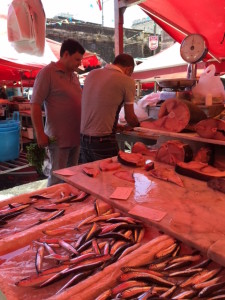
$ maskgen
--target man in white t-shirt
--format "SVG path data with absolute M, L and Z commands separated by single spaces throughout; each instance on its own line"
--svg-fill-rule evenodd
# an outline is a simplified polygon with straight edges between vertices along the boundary
M 108 65 L 101 69 L 97 69 L 90 72 L 85 81 L 82 95 L 81 118 L 81 148 L 80 159 L 82 163 L 89 162 L 110 157 L 117 155 L 119 149 L 115 136 L 120 109 L 124 104 L 125 118 L 128 124 L 133 127 L 139 126 L 139 122 L 134 112 L 135 86 L 135 82 L 131 77 L 134 67 L 134 62 L 133 57 L 127 54 L 120 54 L 115 59 L 113 63 Z

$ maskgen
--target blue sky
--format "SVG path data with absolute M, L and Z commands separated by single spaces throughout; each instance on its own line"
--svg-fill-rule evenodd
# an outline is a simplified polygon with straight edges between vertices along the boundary
M 83 1 L 77 0 L 41 0 L 47 17 L 51 18 L 60 13 L 60 12 L 73 14 L 75 19 L 79 19 L 85 21 L 102 24 L 102 11 L 100 11 L 96 0 L 81 0 Z M 124 16 L 124 27 L 130 28 L 133 20 L 148 17 L 138 6 L 135 5 L 126 9 Z M 104 26 L 114 27 L 114 0 L 103 0 L 103 6 Z M 13 1 L 11 0 L 1 0 L 1 13 L 7 12 L 8 5 Z

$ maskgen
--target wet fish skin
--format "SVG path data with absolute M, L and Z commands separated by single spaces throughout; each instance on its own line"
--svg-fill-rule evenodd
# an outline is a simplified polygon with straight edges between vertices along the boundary
M 53 212 L 50 214 L 44 217 L 39 219 L 39 222 L 44 223 L 42 222 L 50 221 L 64 214 L 65 210 L 63 209 L 61 210 L 59 210 L 55 212 Z
M 82 246 L 82 243 L 83 245 L 86 239 L 86 237 L 88 233 L 88 231 L 85 232 L 79 236 L 78 240 L 76 242 L 74 247 L 77 249 L 81 246 Z
M 46 195 L 36 194 L 29 196 L 30 199 L 35 199 L 33 198 L 40 199 L 47 199 L 47 200 L 51 199 L 51 197 Z
M 113 223 L 124 222 L 132 224 L 142 223 L 140 222 L 142 221 L 136 220 L 130 217 L 120 216 L 121 217 L 113 218 L 106 220 L 107 223 Z
M 172 273 L 168 273 L 170 274 L 167 276 L 171 277 L 183 276 L 182 277 L 190 276 L 197 273 L 201 272 L 204 269 L 200 268 L 194 269 L 194 268 L 192 269 L 187 269 L 179 271 L 174 272 Z
M 206 297 L 210 295 L 215 291 L 225 286 L 225 281 L 221 282 L 216 283 L 204 288 L 199 292 L 198 297 L 203 298 L 201 297 Z
M 59 264 L 61 265 L 56 265 L 58 266 L 54 267 L 47 269 L 43 270 L 41 274 L 44 275 L 50 274 L 57 273 L 63 270 L 64 270 L 70 266 L 67 264 Z
M 175 291 L 177 288 L 177 286 L 175 285 L 169 289 L 165 292 L 159 296 L 159 298 L 168 299 L 170 299 L 172 295 Z
M 126 281 L 121 283 L 113 288 L 112 289 L 112 295 L 114 296 L 119 293 L 127 289 L 128 288 L 135 287 L 133 286 L 138 287 L 147 286 L 148 284 L 144 282 L 132 280 L 128 280 L 130 281 Z
M 148 292 L 149 290 L 150 294 L 150 295 L 157 294 L 153 292 L 153 288 L 151 291 L 151 286 L 147 286 L 145 287 L 132 287 L 127 289 L 123 291 L 119 294 L 119 297 L 123 299 L 130 299 L 131 297 L 135 297 L 141 294 L 142 293 Z
M 98 261 L 96 262 L 91 264 L 81 265 L 80 265 L 66 269 L 60 273 L 65 274 L 75 273 L 74 274 L 77 272 L 78 273 L 88 271 L 94 270 L 100 267 L 103 263 L 103 261 Z
M 125 244 L 120 246 L 115 252 L 113 255 L 114 256 L 118 259 L 123 252 L 128 248 L 133 245 L 131 244 L 133 243 L 125 243 Z
M 7 224 L 7 223 L 6 219 L 7 220 L 14 218 L 19 215 L 23 213 L 23 210 L 19 211 L 16 211 L 1 217 L 1 221 L 3 225 Z
M 168 264 L 171 259 L 170 257 L 162 257 L 164 258 L 160 258 L 155 260 L 149 264 L 149 269 L 154 270 L 164 270 L 165 268 Z
M 162 250 L 157 253 L 156 253 L 155 257 L 156 259 L 159 258 L 170 256 L 176 249 L 178 246 L 178 245 L 176 242 L 167 248 Z
M 220 295 L 225 295 L 225 288 L 222 288 L 218 290 L 213 292 L 212 295 L 212 297 Z
M 192 262 L 190 261 L 180 261 L 175 263 L 174 263 L 170 265 L 167 265 L 164 269 L 164 271 L 170 271 L 176 269 L 180 269 L 180 268 L 189 266 Z
M 82 253 L 83 251 L 87 249 L 91 246 L 92 246 L 92 240 L 89 240 L 83 244 L 78 248 L 75 249 L 79 252 L 77 253 Z
M 52 274 L 46 274 L 44 275 L 40 274 L 42 275 L 37 275 L 25 278 L 15 283 L 16 286 L 25 287 L 39 287 L 41 283 L 42 283 L 48 279 L 52 277 Z
M 164 277 L 165 275 L 165 274 L 155 271 L 143 268 L 144 267 L 122 267 L 121 269 L 123 273 L 134 272 L 146 273 L 154 275 L 160 277 Z
M 119 217 L 120 215 L 121 214 L 117 212 L 115 213 L 107 214 L 103 214 L 94 218 L 93 220 L 88 223 L 92 223 L 91 222 L 106 221 L 108 219 L 113 218 L 111 217 L 115 218 L 113 217 Z
M 106 255 L 110 253 L 110 243 L 108 242 L 107 241 L 103 249 L 103 254 Z
M 43 260 L 44 256 L 44 251 L 45 249 L 44 245 L 43 245 L 39 246 L 39 247 L 36 253 L 35 263 L 35 267 L 38 274 L 41 273 L 42 269 Z
M 99 247 L 98 243 L 96 239 L 92 239 L 92 250 L 98 255 L 102 254 L 101 253 L 101 251 Z M 103 254 L 107 254 L 109 253 L 105 253 Z
M 102 230 L 102 228 L 97 225 L 98 224 L 94 222 L 92 225 L 92 226 L 89 230 L 85 238 L 85 241 L 87 241 L 91 239 L 96 236 L 98 236 L 99 232 L 100 234 Z
M 172 300 L 177 299 L 193 299 L 193 296 L 194 298 L 197 294 L 197 292 L 193 290 L 187 290 L 185 291 L 184 291 L 173 297 Z
M 217 274 L 222 270 L 222 267 L 218 267 L 218 268 L 208 271 L 209 270 L 204 270 L 201 272 L 197 274 L 196 274 L 189 278 L 185 281 L 180 284 L 180 287 L 184 288 L 188 286 L 193 285 L 197 283 L 203 282 L 208 280 L 215 276 Z
M 114 255 L 115 251 L 120 247 L 125 244 L 126 244 L 126 241 L 120 240 L 116 241 L 115 242 L 111 247 L 110 252 L 111 255 Z
M 39 211 L 46 212 L 53 212 L 58 210 L 58 209 L 56 206 L 55 208 L 50 206 L 51 207 L 46 206 L 42 206 L 38 207 L 39 206 L 33 206 L 34 208 L 35 209 Z
M 71 199 L 70 202 L 79 202 L 84 200 L 90 196 L 91 195 L 85 192 L 81 192 L 77 197 Z
M 78 229 L 82 226 L 88 223 L 93 219 L 97 216 L 96 215 L 92 215 L 88 217 L 83 220 L 79 223 L 75 229 L 77 228 Z
M 219 295 L 211 297 L 211 298 L 208 299 L 210 300 L 221 300 L 225 299 L 225 293 L 220 295 Z
M 139 243 L 140 243 L 144 236 L 145 232 L 145 229 L 146 228 L 142 227 L 138 235 L 136 242 Z
M 140 243 L 135 243 L 137 244 L 132 245 L 123 251 L 123 253 L 119 256 L 118 260 L 119 260 L 131 252 L 135 250 L 139 247 L 140 247 Z
M 164 279 L 164 278 L 151 274 L 144 272 L 129 272 L 121 275 L 119 280 L 121 281 L 132 280 L 130 279 L 137 280 L 141 280 L 149 282 L 153 282 L 164 286 L 168 286 L 170 287 L 175 285 L 174 283 Z
M 68 261 L 70 259 L 69 255 L 62 255 L 55 253 L 54 254 L 50 254 L 50 255 L 43 257 L 46 259 L 52 259 L 57 260 L 61 262 L 62 261 Z
M 39 286 L 40 288 L 45 287 L 55 282 L 64 277 L 62 273 L 60 272 L 58 273 L 51 274 L 53 275 L 45 281 L 40 284 Z
M 100 234 L 99 233 L 98 238 L 104 238 L 102 239 L 108 238 L 112 238 L 118 240 L 123 240 L 129 242 L 130 242 L 130 239 L 127 238 L 123 235 L 119 233 L 113 232 L 108 232 L 110 233 Z
M 44 242 L 43 244 L 45 249 L 47 250 L 50 255 L 56 254 L 56 253 L 48 243 Z
M 102 227 L 102 234 L 105 233 L 116 230 L 116 229 L 120 229 L 123 228 L 123 225 L 127 226 L 129 224 L 125 222 L 117 222 L 119 223 L 107 224 L 106 226 Z M 124 227 L 124 228 L 128 229 L 125 227 Z M 129 230 L 129 227 L 128 228 Z
M 71 253 L 76 254 L 74 255 L 79 255 L 78 251 L 71 245 L 63 240 L 60 239 L 59 241 L 59 245 L 66 250 Z
M 96 257 L 96 253 L 92 252 L 88 252 L 90 253 L 81 254 L 81 255 L 74 258 L 72 258 L 67 262 L 64 263 L 66 264 L 73 265 L 78 264 L 82 262 L 91 258 L 92 258 Z
M 194 268 L 203 268 L 209 265 L 212 261 L 212 260 L 207 258 L 207 259 L 204 260 L 199 263 L 194 265 L 189 268 L 189 269 Z
M 106 300 L 111 299 L 111 295 L 112 293 L 110 288 L 109 290 L 107 290 L 105 291 L 96 298 L 94 299 L 97 300 Z
M 67 196 L 66 196 L 62 198 L 58 199 L 53 202 L 56 204 L 63 203 L 72 202 L 72 201 L 75 197 L 75 200 L 78 196 L 78 194 L 73 195 L 75 194 Z
M 86 278 L 91 275 L 93 271 L 88 271 L 90 272 L 82 272 L 78 274 L 75 274 L 61 289 L 56 292 L 56 295 L 60 294 L 63 291 L 67 288 L 74 285 L 78 283 L 82 280 Z
M 217 276 L 219 277 L 216 277 L 210 280 L 199 283 L 194 285 L 193 288 L 197 290 L 202 289 L 206 287 L 210 286 L 216 283 L 221 279 L 222 279 L 222 276 Z
M 94 201 L 94 208 L 96 212 L 96 215 L 99 216 L 100 214 L 100 209 L 99 200 L 96 198 Z
M 201 255 L 197 254 L 195 255 L 188 255 L 180 256 L 176 257 L 171 260 L 170 259 L 170 264 L 181 262 L 187 261 L 194 262 L 199 260 L 203 257 Z M 196 269 L 196 266 L 195 267 Z
M 0 218 L 2 219 L 6 219 L 6 217 L 10 217 L 10 215 L 12 215 L 14 213 L 18 212 L 23 211 L 27 208 L 30 207 L 30 204 L 23 204 L 25 205 L 20 205 L 15 207 L 11 209 L 3 210 L 5 211 L 0 211 Z

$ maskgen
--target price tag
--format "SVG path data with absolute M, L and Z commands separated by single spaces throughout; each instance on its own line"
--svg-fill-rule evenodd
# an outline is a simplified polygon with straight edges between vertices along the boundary
M 134 216 L 139 216 L 149 220 L 157 221 L 161 221 L 165 216 L 167 213 L 164 211 L 154 209 L 139 205 L 136 205 L 135 207 L 131 209 L 128 213 Z
M 75 174 L 73 171 L 66 169 L 60 169 L 62 170 L 57 170 L 53 172 L 53 173 L 65 176 L 71 176 Z
M 117 187 L 113 193 L 111 194 L 110 198 L 121 200 L 127 200 L 132 192 L 133 190 L 133 188 L 131 187 Z

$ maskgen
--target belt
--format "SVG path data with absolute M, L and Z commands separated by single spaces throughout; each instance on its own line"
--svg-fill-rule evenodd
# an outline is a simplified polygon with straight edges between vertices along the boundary
M 115 134 L 113 134 L 102 136 L 91 136 L 83 134 L 80 134 L 81 139 L 86 139 L 90 141 L 91 140 L 95 140 L 100 141 L 111 138 L 115 138 Z

